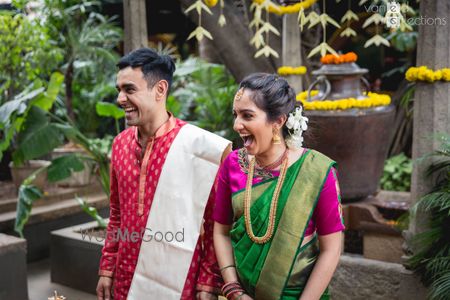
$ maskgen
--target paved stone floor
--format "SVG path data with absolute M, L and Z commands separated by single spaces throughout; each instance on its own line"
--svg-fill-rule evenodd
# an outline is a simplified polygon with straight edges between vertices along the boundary
M 49 258 L 41 261 L 35 262 L 27 265 L 28 271 L 28 286 L 29 300 L 46 300 L 53 295 L 55 290 L 61 295 L 65 296 L 67 300 L 95 300 L 97 299 L 95 295 L 86 293 L 81 291 L 70 288 L 63 285 L 58 284 L 50 282 L 50 263 Z

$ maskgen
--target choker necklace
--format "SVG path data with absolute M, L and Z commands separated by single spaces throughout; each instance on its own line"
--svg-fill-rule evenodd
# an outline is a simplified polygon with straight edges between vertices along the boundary
M 255 157 L 251 158 L 249 169 L 246 185 L 244 199 L 244 212 L 245 226 L 247 234 L 252 241 L 258 244 L 263 244 L 268 242 L 272 238 L 274 231 L 276 216 L 278 200 L 279 196 L 287 171 L 288 160 L 287 155 L 282 162 L 282 166 L 272 198 L 270 207 L 269 216 L 268 226 L 266 232 L 263 236 L 259 237 L 254 235 L 251 223 L 250 207 L 252 187 L 253 176 L 255 167 Z
M 265 166 L 262 166 L 255 157 L 257 167 L 255 168 L 260 169 L 267 171 L 270 171 L 275 169 L 282 164 L 282 163 L 287 156 L 288 154 L 288 147 L 286 147 L 286 148 L 282 155 L 275 161 Z

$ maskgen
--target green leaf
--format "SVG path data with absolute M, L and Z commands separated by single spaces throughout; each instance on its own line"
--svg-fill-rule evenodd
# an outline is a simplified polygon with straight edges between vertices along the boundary
M 62 86 L 63 80 L 64 80 L 64 76 L 60 73 L 56 72 L 52 74 L 52 75 L 49 82 L 46 93 L 41 95 L 30 104 L 37 106 L 45 111 L 49 111 L 53 105 L 56 100 Z
M 23 157 L 26 160 L 37 158 L 48 153 L 56 147 L 63 143 L 63 138 L 59 130 L 54 124 L 50 124 L 44 111 L 36 107 L 32 107 L 29 112 L 24 124 L 24 128 L 19 135 L 19 146 L 17 150 Z
M 78 202 L 82 208 L 85 213 L 86 213 L 96 220 L 100 228 L 106 228 L 107 226 L 107 224 L 104 218 L 99 215 L 97 209 L 94 207 L 89 206 L 83 199 L 77 196 L 75 198 Z
M 181 104 L 177 101 L 173 95 L 169 95 L 166 101 L 167 110 L 171 112 L 175 117 L 178 117 L 182 109 Z
M 17 112 L 17 114 L 20 114 L 24 112 L 26 108 L 26 103 L 23 102 L 25 101 L 19 100 L 12 100 L 14 101 L 9 101 L 4 104 L 0 107 L 0 123 L 4 125 L 5 125 L 11 122 L 11 118 L 13 114 L 13 113 Z
M 115 120 L 119 120 L 125 116 L 125 114 L 124 110 L 120 108 L 116 105 L 111 103 L 105 102 L 97 102 L 96 105 L 96 111 L 99 116 L 107 117 L 111 117 L 115 119 Z
M 15 231 L 23 238 L 23 230 L 24 226 L 28 220 L 31 213 L 33 202 L 43 197 L 41 190 L 33 185 L 22 184 L 19 188 L 17 208 L 16 210 Z
M 75 154 L 71 154 L 62 156 L 52 160 L 51 164 L 47 170 L 47 178 L 50 182 L 54 182 L 62 180 L 70 177 L 73 172 L 78 172 L 84 170 L 84 165 L 81 159 Z

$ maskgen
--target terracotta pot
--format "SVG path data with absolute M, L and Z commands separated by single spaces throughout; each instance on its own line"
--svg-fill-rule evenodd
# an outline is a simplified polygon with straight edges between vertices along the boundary
M 92 165 L 87 162 L 83 162 L 84 164 L 84 170 L 77 172 L 73 172 L 69 178 L 56 182 L 57 186 L 68 187 L 75 187 L 88 185 L 91 181 Z M 78 148 L 57 148 L 52 151 L 52 159 L 60 157 L 71 154 L 75 154 L 77 153 L 81 155 L 85 155 L 86 153 L 84 149 Z
M 35 171 L 42 167 L 49 166 L 51 162 L 44 160 L 28 160 L 24 165 L 20 166 L 14 166 L 12 162 L 9 165 L 13 181 L 17 189 L 19 188 L 23 181 Z M 47 183 L 47 171 L 45 170 L 37 175 L 33 183 L 35 185 L 41 189 L 43 189 Z

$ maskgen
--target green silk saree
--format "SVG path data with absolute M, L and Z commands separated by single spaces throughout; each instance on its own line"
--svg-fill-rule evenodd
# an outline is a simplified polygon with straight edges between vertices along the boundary
M 330 168 L 336 163 L 317 151 L 309 150 L 302 157 L 289 167 L 279 196 L 274 235 L 269 242 L 262 244 L 255 244 L 246 233 L 243 211 L 244 189 L 233 194 L 232 198 L 234 217 L 234 224 L 230 233 L 234 253 L 237 272 L 241 283 L 248 294 L 258 300 L 270 300 L 281 299 L 286 300 L 299 299 L 314 266 L 319 253 L 317 238 L 315 237 L 305 245 L 301 247 L 305 231 L 311 217 Z M 250 214 L 253 231 L 256 236 L 261 236 L 266 232 L 271 201 L 278 178 L 273 178 L 257 184 L 252 187 L 252 194 Z M 321 299 L 329 299 L 327 290 Z

